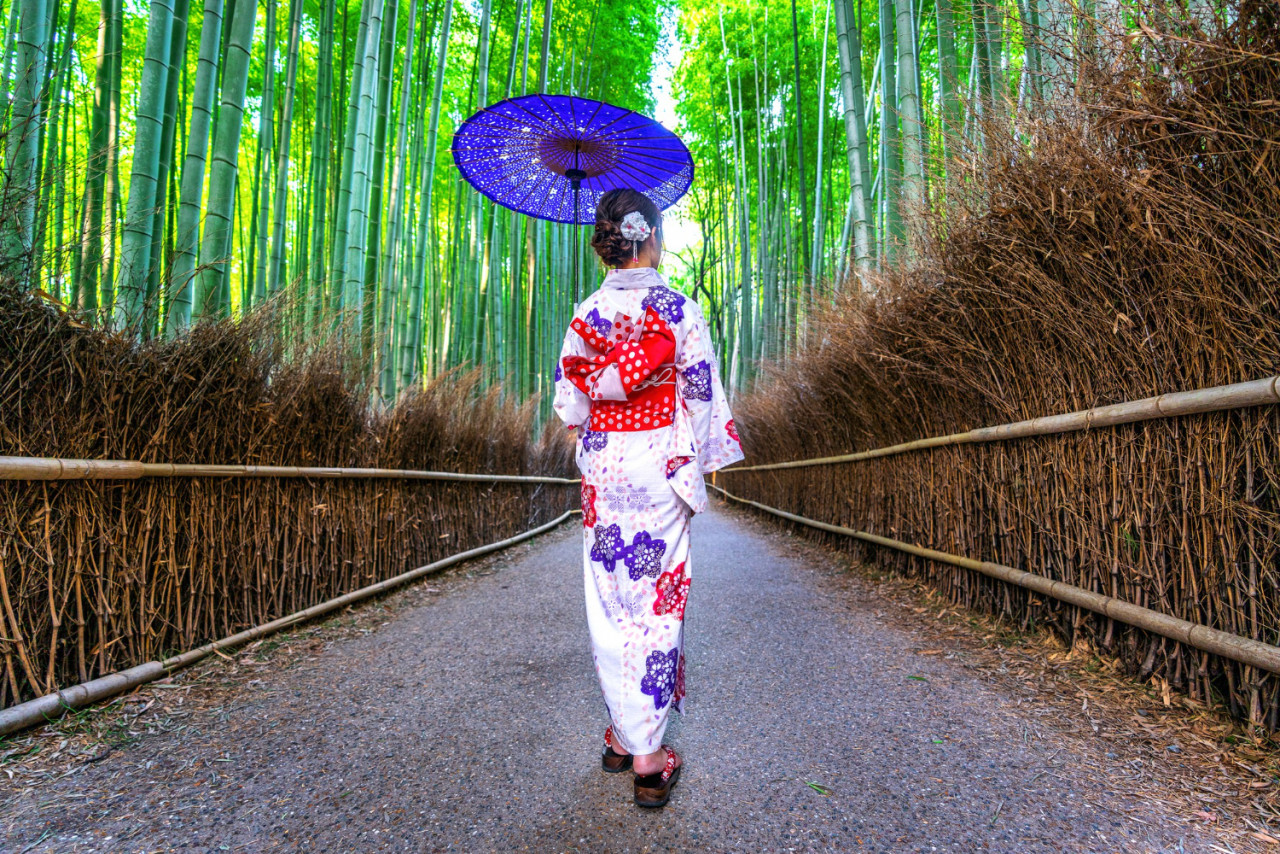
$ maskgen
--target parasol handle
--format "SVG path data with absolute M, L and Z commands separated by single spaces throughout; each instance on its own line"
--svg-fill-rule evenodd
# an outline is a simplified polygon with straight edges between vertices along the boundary
M 577 161 L 577 153 L 575 149 L 575 168 L 566 170 L 565 177 L 569 179 L 572 191 L 572 224 L 574 231 L 572 262 L 572 272 L 575 300 L 575 304 L 581 302 L 579 271 L 579 257 L 581 248 L 578 239 L 579 194 L 581 181 L 587 177 L 586 173 L 576 167 Z

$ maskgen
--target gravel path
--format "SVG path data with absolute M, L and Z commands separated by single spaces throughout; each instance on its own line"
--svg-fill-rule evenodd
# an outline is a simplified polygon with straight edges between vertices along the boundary
M 578 529 L 571 524 L 528 547 L 523 559 L 489 575 L 461 582 L 370 634 L 341 641 L 319 657 L 239 688 L 219 714 L 205 713 L 182 734 L 146 738 L 71 777 L 0 806 L 1 851 L 646 851 L 1107 852 L 1209 851 L 1203 837 L 1183 837 L 1186 825 L 1085 776 L 1078 748 L 1040 739 L 1012 700 L 942 655 L 920 655 L 922 641 L 852 574 L 805 560 L 774 530 L 718 505 L 694 522 L 694 580 L 688 614 L 688 716 L 667 730 L 688 766 L 668 808 L 646 813 L 631 805 L 630 775 L 602 775 L 596 760 L 605 720 L 585 633 Z

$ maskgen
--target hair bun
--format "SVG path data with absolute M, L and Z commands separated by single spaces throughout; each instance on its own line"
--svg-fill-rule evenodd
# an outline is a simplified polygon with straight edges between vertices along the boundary
M 601 259 L 610 266 L 617 267 L 631 260 L 638 243 L 646 241 L 660 224 L 660 212 L 652 200 L 638 191 L 626 187 L 605 192 L 601 197 L 596 208 L 596 226 L 590 243 Z

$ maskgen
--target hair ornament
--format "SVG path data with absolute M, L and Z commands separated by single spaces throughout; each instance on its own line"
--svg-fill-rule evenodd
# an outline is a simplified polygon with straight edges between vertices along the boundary
M 620 225 L 620 231 L 623 237 L 633 243 L 633 260 L 638 257 L 638 245 L 647 240 L 653 230 L 640 211 L 632 211 L 623 218 Z

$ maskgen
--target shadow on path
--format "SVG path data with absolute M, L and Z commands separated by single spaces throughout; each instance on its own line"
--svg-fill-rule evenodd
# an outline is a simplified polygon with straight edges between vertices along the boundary
M 910 631 L 876 615 L 884 607 L 850 574 L 806 563 L 785 542 L 719 506 L 694 521 L 693 584 L 688 614 L 688 715 L 667 731 L 689 763 L 669 807 L 646 813 L 631 805 L 631 776 L 601 774 L 597 759 L 605 717 L 590 659 L 583 606 L 579 532 L 573 523 L 532 546 L 522 561 L 401 614 L 375 633 L 341 642 L 316 659 L 238 690 L 221 715 L 205 714 L 181 735 L 150 738 L 4 807 L 2 851 L 614 851 L 1139 852 L 1208 850 L 1152 807 L 1075 773 L 1079 749 L 1039 741 L 1022 722 L 1013 701 L 945 658 L 915 655 L 922 643 Z

